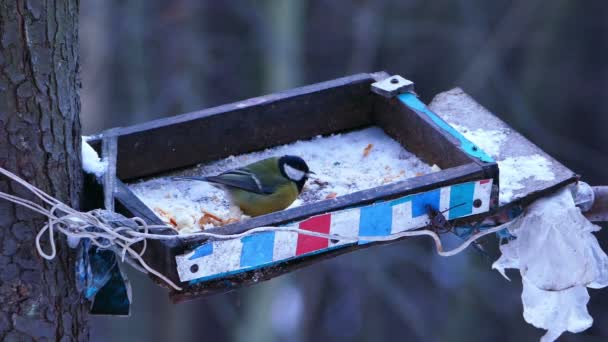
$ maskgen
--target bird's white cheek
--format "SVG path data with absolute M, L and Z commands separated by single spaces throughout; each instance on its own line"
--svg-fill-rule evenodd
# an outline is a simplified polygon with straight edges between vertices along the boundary
M 294 181 L 299 181 L 305 176 L 305 172 L 302 171 L 285 164 L 284 167 L 285 174 L 289 177 L 288 178 Z

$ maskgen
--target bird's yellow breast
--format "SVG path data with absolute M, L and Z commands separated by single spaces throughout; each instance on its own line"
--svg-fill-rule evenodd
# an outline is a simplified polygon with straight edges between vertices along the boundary
M 285 209 L 295 201 L 299 193 L 296 185 L 292 182 L 281 186 L 274 193 L 267 195 L 257 194 L 237 189 L 233 189 L 229 190 L 233 203 L 241 209 L 244 214 L 251 216 L 258 216 Z

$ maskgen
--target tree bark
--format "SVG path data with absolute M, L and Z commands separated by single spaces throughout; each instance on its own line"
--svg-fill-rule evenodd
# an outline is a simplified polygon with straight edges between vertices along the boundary
M 0 166 L 11 171 L 65 203 L 77 208 L 82 184 L 80 153 L 80 124 L 78 22 L 79 0 L 2 0 L 0 4 Z M 44 223 L 43 217 L 25 209 L 0 201 L 0 340 L 7 341 L 49 340 L 54 341 L 88 340 L 86 305 L 75 289 L 73 252 L 68 249 L 63 237 L 57 237 L 57 258 L 48 262 L 38 255 L 34 246 L 35 235 Z M 0 178 L 0 190 L 24 197 L 30 196 L 15 183 Z

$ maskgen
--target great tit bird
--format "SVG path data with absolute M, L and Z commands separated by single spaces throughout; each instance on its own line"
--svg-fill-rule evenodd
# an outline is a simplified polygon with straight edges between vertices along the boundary
M 229 195 L 233 203 L 239 207 L 244 214 L 251 216 L 257 216 L 284 209 L 293 203 L 301 192 L 305 183 L 311 174 L 314 174 L 302 158 L 295 156 L 286 155 L 281 157 L 274 157 L 262 160 L 234 170 L 227 171 L 216 176 L 202 177 L 175 177 L 181 180 L 197 180 L 211 183 L 225 190 Z

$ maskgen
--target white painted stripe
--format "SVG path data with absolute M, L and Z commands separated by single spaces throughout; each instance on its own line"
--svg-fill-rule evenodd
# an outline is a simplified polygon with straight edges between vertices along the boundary
M 474 192 L 473 201 L 479 198 L 482 202 L 482 205 L 478 208 L 472 207 L 472 215 L 487 212 L 489 209 L 491 195 L 493 180 L 491 179 L 490 181 L 484 184 L 480 184 L 480 182 L 476 182 Z
M 339 212 L 332 213 L 331 218 L 330 230 L 330 234 L 333 234 L 350 237 L 358 237 L 359 233 L 360 219 L 360 209 L 353 209 Z M 352 242 L 343 240 L 341 241 L 335 241 L 329 240 L 329 247 L 340 245 Z
M 213 253 L 190 261 L 189 258 L 194 252 L 189 253 L 181 256 L 176 256 L 178 274 L 181 281 L 187 281 L 199 278 L 240 269 L 240 261 L 242 249 L 242 243 L 240 239 L 231 239 L 233 240 L 213 241 Z M 198 266 L 196 272 L 192 272 L 192 267 L 195 263 Z
M 191 276 L 193 274 L 190 270 L 190 266 L 193 264 L 187 259 L 195 252 L 191 252 L 191 253 L 176 256 L 176 258 L 177 270 L 180 281 L 186 281 L 194 279 L 195 278 Z
M 440 200 L 439 209 L 440 213 L 445 211 L 447 217 L 447 211 L 450 207 L 450 198 L 451 188 L 452 187 L 448 186 L 446 187 L 442 187 L 440 190 Z
M 293 257 L 296 255 L 296 250 L 297 244 L 298 234 L 294 232 L 282 231 L 276 231 L 273 249 L 273 261 L 276 261 Z
M 393 234 L 410 230 L 423 227 L 428 224 L 428 219 L 427 215 L 423 215 L 415 218 L 412 217 L 412 204 L 411 200 L 397 205 L 392 205 L 392 215 L 391 234 Z
M 200 260 L 199 264 L 199 272 L 200 276 L 208 276 L 230 271 L 237 270 L 240 266 L 240 261 L 242 250 L 242 243 L 240 239 L 230 239 L 232 240 L 214 241 L 214 249 L 212 254 L 206 257 L 196 259 Z

